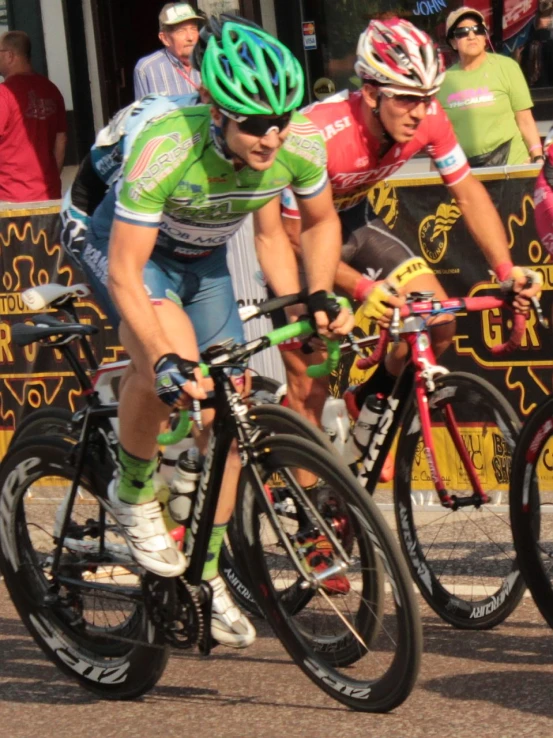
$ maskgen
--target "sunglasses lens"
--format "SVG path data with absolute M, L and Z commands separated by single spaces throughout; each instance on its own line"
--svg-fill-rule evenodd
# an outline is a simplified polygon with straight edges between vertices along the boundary
M 248 134 L 260 137 L 264 136 L 271 128 L 275 128 L 280 132 L 288 126 L 291 118 L 291 114 L 287 114 L 279 117 L 273 117 L 257 115 L 249 117 L 245 120 L 238 123 L 238 126 L 241 131 Z
M 395 95 L 394 98 L 403 104 L 410 104 L 418 105 L 423 102 L 427 107 L 432 101 L 434 96 L 428 95 L 429 96 L 406 95 Z
M 479 24 L 478 25 L 463 27 L 454 30 L 453 34 L 456 39 L 467 38 L 471 32 L 477 35 L 485 35 L 485 29 L 483 25 Z

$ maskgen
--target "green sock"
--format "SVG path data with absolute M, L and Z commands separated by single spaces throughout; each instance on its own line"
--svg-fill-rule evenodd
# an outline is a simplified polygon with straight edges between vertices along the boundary
M 215 578 L 218 574 L 218 562 L 221 549 L 228 524 L 223 524 L 221 525 L 214 525 L 211 534 L 208 545 L 206 560 L 202 574 L 202 579 L 208 581 Z
M 153 475 L 158 463 L 157 456 L 153 459 L 149 460 L 140 459 L 128 453 L 119 445 L 118 459 L 119 465 L 118 496 L 122 501 L 133 504 L 139 504 L 149 502 L 155 499 L 155 494 L 153 482 Z

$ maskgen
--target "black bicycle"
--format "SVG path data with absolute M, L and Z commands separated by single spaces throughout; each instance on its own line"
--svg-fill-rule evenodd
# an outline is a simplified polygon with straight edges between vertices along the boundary
M 84 359 L 84 367 L 73 347 L 73 336 L 69 335 L 69 339 L 57 338 L 57 347 L 72 370 L 80 388 L 80 397 L 87 405 L 97 409 L 105 406 L 112 434 L 118 432 L 115 410 L 117 383 L 128 366 L 128 361 L 110 362 L 99 364 L 89 341 L 97 329 L 88 327 L 79 333 L 77 338 L 81 355 Z M 333 452 L 333 447 L 326 434 L 299 415 L 275 403 L 275 396 L 281 385 L 274 379 L 254 374 L 251 378 L 251 389 L 246 401 L 252 406 L 249 418 L 267 432 L 292 434 L 312 441 Z M 19 422 L 11 439 L 10 449 L 26 438 L 37 436 L 48 437 L 59 437 L 75 442 L 79 439 L 82 429 L 83 412 L 72 412 L 67 408 L 48 406 L 34 410 Z M 81 323 L 77 308 L 80 301 L 91 293 L 86 284 L 64 286 L 53 282 L 25 290 L 20 297 L 29 309 L 51 309 L 71 323 Z M 220 556 L 220 572 L 236 601 L 251 614 L 262 618 L 262 612 L 256 603 L 249 584 L 245 565 L 239 565 L 238 539 L 235 529 L 235 522 L 233 517 Z M 241 318 L 245 322 L 302 301 L 306 296 L 302 293 L 262 301 L 258 304 L 246 305 L 239 309 Z M 60 326 L 59 318 L 49 312 L 31 317 L 33 324 L 54 327 Z M 173 444 L 190 432 L 191 424 L 176 412 L 173 422 L 186 429 L 173 437 Z M 159 465 L 166 462 L 162 452 Z M 167 522 L 174 525 L 168 516 Z M 337 360 L 337 353 L 332 360 Z
M 170 647 L 187 648 L 197 644 L 205 655 L 210 652 L 211 587 L 201 577 L 227 452 L 236 439 L 243 466 L 241 484 L 244 494 L 236 525 L 254 598 L 288 652 L 312 681 L 335 699 L 359 711 L 387 711 L 404 701 L 413 687 L 419 667 L 422 640 L 416 600 L 403 559 L 379 511 L 340 460 L 316 444 L 293 435 L 272 435 L 252 418 L 225 371 L 265 347 L 313 328 L 304 321 L 240 346 L 214 346 L 202 356 L 215 385 L 215 420 L 203 467 L 186 547 L 189 564 L 184 576 L 168 580 L 145 572 L 131 560 L 125 541 L 104 505 L 116 453 L 116 439 L 109 421 L 116 408 L 90 402 L 80 413 L 80 437 L 22 437 L 9 450 L 0 467 L 0 565 L 10 594 L 20 616 L 40 647 L 62 670 L 101 697 L 118 699 L 133 698 L 153 687 L 163 673 Z M 74 323 L 53 325 L 53 318 L 41 325 L 14 327 L 11 337 L 21 347 L 41 339 L 53 347 L 90 333 L 91 327 Z M 307 537 L 325 540 L 331 547 L 333 564 L 323 571 L 310 569 L 298 544 Z M 297 481 L 298 469 L 320 478 L 320 496 L 309 495 Z M 328 580 L 339 575 L 347 585 L 339 596 L 328 593 Z M 271 491 L 283 490 L 277 499 Z

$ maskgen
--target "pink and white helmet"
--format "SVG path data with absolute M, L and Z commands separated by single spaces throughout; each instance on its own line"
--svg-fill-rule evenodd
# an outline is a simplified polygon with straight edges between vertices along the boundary
M 355 72 L 362 79 L 391 89 L 398 88 L 398 92 L 405 92 L 409 87 L 409 94 L 425 96 L 437 93 L 444 78 L 443 62 L 431 38 L 408 21 L 396 18 L 383 21 L 373 20 L 360 36 L 357 48 L 357 60 L 355 64 Z

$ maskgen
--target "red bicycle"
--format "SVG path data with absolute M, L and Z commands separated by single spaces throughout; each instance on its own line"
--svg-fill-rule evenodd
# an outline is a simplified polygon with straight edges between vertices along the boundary
M 409 357 L 390 396 L 369 396 L 353 431 L 357 437 L 355 445 L 350 438 L 346 452 L 357 451 L 352 467 L 363 486 L 373 494 L 391 525 L 395 526 L 412 575 L 424 599 L 444 621 L 463 629 L 486 629 L 501 623 L 516 607 L 526 587 L 518 568 L 509 519 L 508 491 L 512 457 L 521 425 L 511 405 L 490 382 L 471 373 L 453 372 L 438 364 L 431 347 L 429 322 L 434 316 L 492 310 L 498 314 L 510 306 L 509 300 L 490 296 L 434 300 L 431 293 L 412 293 L 400 314 L 397 310 L 389 330 L 356 340 L 356 350 L 374 347 L 371 355 L 356 361 L 364 369 L 381 361 L 390 342 L 401 339 L 409 343 Z M 518 348 L 525 330 L 525 316 L 515 314 L 511 334 L 506 342 L 491 349 L 496 356 Z M 395 456 L 393 494 L 378 487 L 381 470 L 392 448 Z M 352 353 L 351 341 L 340 346 L 343 353 Z

